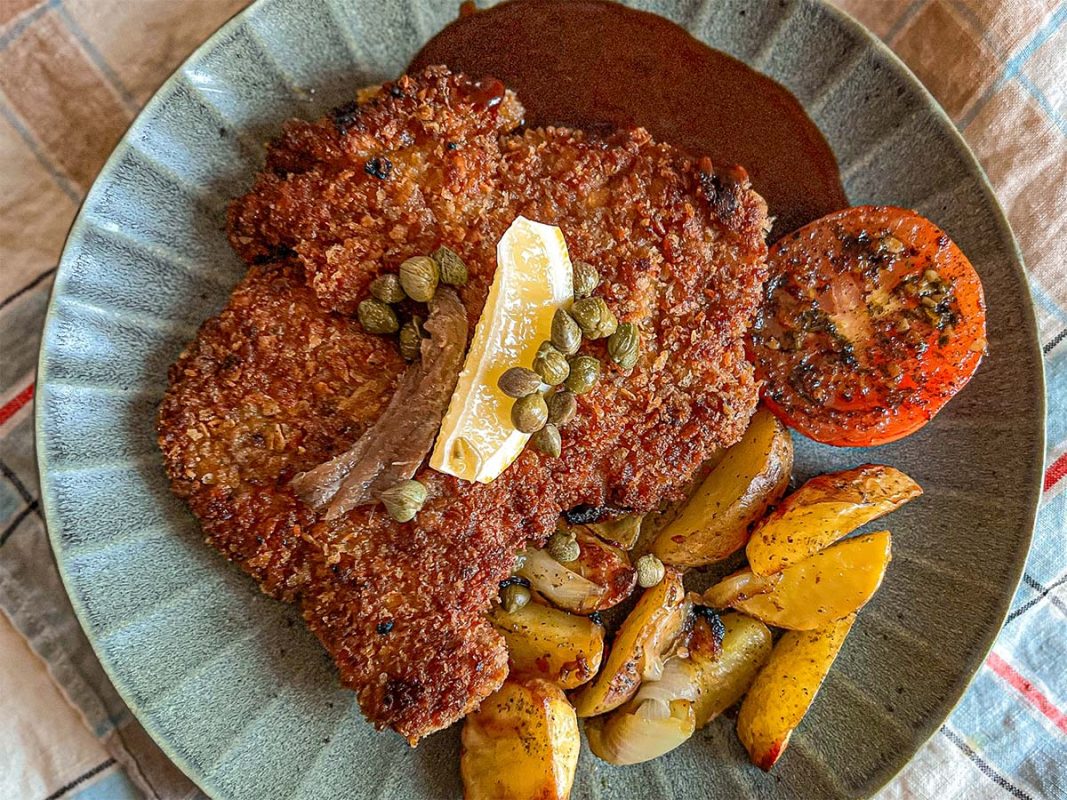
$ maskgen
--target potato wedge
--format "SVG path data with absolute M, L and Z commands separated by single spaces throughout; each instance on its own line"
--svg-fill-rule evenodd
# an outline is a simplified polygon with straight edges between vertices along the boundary
M 604 667 L 594 682 L 582 688 L 572 697 L 578 717 L 590 717 L 605 713 L 620 706 L 636 693 L 642 679 L 657 679 L 662 669 L 662 655 L 679 639 L 689 618 L 691 603 L 686 596 L 680 573 L 670 568 L 661 583 L 645 591 L 618 631 L 612 647 L 604 663 Z
M 607 762 L 619 766 L 636 764 L 654 759 L 676 748 L 692 736 L 696 729 L 693 705 L 690 701 L 680 700 L 664 703 L 654 700 L 637 703 L 632 701 L 607 716 L 588 721 L 585 726 L 591 752 Z
M 771 592 L 781 580 L 781 574 L 766 576 L 755 575 L 750 569 L 746 568 L 725 577 L 706 591 L 703 597 L 704 604 L 716 609 L 723 609 L 736 606 L 740 602 L 754 596 Z
M 572 529 L 580 547 L 580 555 L 576 561 L 563 565 L 604 589 L 604 593 L 592 604 L 592 611 L 601 611 L 613 607 L 628 597 L 633 591 L 636 585 L 637 575 L 625 551 L 602 540 L 587 527 L 577 526 Z
M 737 723 L 738 734 L 754 765 L 768 771 L 778 760 L 786 748 L 792 732 L 801 721 L 815 697 L 855 620 L 855 614 L 821 628 L 809 631 L 787 632 L 776 644 L 765 667 L 757 675 L 742 704 Z
M 699 486 L 677 516 L 660 531 L 651 550 L 665 563 L 684 569 L 720 561 L 739 549 L 748 541 L 750 525 L 764 514 L 769 506 L 778 500 L 786 490 L 793 462 L 793 445 L 789 432 L 775 416 L 762 407 L 756 412 L 742 440 L 726 450 L 723 459 Z
M 888 530 L 847 539 L 777 573 L 779 580 L 769 592 L 744 597 L 733 602 L 733 607 L 770 625 L 793 630 L 812 630 L 856 612 L 868 602 L 880 585 L 891 557 L 891 537 Z M 717 587 L 711 587 L 704 600 L 710 604 L 709 595 L 715 596 Z M 737 579 L 737 574 L 726 580 Z
M 724 711 L 732 706 L 742 698 L 769 657 L 772 649 L 771 631 L 762 622 L 738 613 L 728 613 L 721 616 L 724 633 L 718 652 L 713 654 L 705 648 L 693 649 L 690 641 L 691 659 L 697 667 L 700 693 L 694 703 L 697 729 L 702 728 Z
M 742 614 L 731 612 L 721 616 L 721 642 L 704 619 L 697 619 L 687 646 L 688 657 L 668 660 L 659 681 L 643 683 L 633 702 L 653 699 L 666 703 L 679 699 L 692 700 L 697 730 L 702 728 L 725 710 L 740 700 L 771 653 L 773 636 L 765 624 Z
M 770 575 L 805 559 L 840 539 L 857 528 L 901 506 L 922 493 L 921 487 L 907 475 L 891 467 L 876 465 L 864 465 L 854 469 L 814 477 L 782 501 L 773 512 L 758 523 L 747 545 L 746 554 L 753 572 L 759 575 Z
M 562 689 L 571 689 L 590 681 L 601 665 L 604 648 L 604 629 L 591 619 L 532 602 L 510 614 L 497 606 L 490 614 L 490 621 L 503 634 L 508 646 L 511 674 L 542 678 L 557 683 Z
M 483 701 L 479 709 L 466 717 L 462 730 L 460 768 L 466 800 L 528 800 L 533 797 L 548 800 L 565 800 L 569 797 L 579 756 L 580 736 L 575 714 L 562 690 L 551 682 L 538 679 L 515 680 L 510 677 L 498 691 Z

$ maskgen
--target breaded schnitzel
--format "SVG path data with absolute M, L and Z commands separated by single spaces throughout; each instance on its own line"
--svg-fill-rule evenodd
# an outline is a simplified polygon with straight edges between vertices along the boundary
M 600 138 L 563 128 L 515 132 L 523 114 L 518 100 L 495 81 L 474 82 L 439 67 L 385 85 L 364 104 L 344 107 L 318 122 L 291 122 L 269 151 L 266 171 L 230 211 L 231 242 L 253 266 L 218 319 L 210 320 L 174 366 L 159 418 L 160 442 L 174 487 L 201 520 L 210 542 L 279 599 L 297 602 L 371 722 L 395 728 L 412 742 L 461 718 L 499 685 L 508 672 L 504 641 L 483 617 L 525 542 L 542 543 L 564 510 L 583 504 L 647 511 L 674 496 L 711 452 L 740 438 L 758 397 L 741 339 L 755 312 L 764 278 L 766 208 L 740 168 L 720 173 L 635 129 Z M 605 279 L 597 291 L 621 319 L 641 328 L 643 355 L 630 375 L 608 364 L 595 389 L 580 397 L 577 419 L 562 429 L 562 456 L 556 459 L 529 448 L 492 484 L 473 484 L 421 467 L 416 477 L 429 488 L 429 499 L 413 522 L 395 523 L 377 506 L 359 507 L 332 521 L 303 504 L 288 485 L 293 476 L 341 453 L 378 418 L 405 367 L 392 339 L 366 334 L 352 313 L 374 277 L 397 268 L 402 260 L 446 245 L 464 257 L 471 277 L 460 293 L 473 332 L 495 270 L 495 245 L 506 228 L 519 215 L 561 227 L 572 257 L 593 263 Z M 582 351 L 604 359 L 604 341 L 586 342 Z

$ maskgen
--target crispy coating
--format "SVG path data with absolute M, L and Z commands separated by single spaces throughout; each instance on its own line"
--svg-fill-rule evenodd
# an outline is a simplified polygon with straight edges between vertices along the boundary
M 173 367 L 159 422 L 160 440 L 174 487 L 201 520 L 210 542 L 253 575 L 272 596 L 301 603 L 306 621 L 335 659 L 343 682 L 357 691 L 364 713 L 379 726 L 392 726 L 412 742 L 462 717 L 500 684 L 507 672 L 504 641 L 483 618 L 519 547 L 544 541 L 562 511 L 583 503 L 645 511 L 672 497 L 713 451 L 740 438 L 758 396 L 741 344 L 764 282 L 766 207 L 740 169 L 714 172 L 709 160 L 691 160 L 637 128 L 602 139 L 562 128 L 514 132 L 523 114 L 519 102 L 496 81 L 473 82 L 437 67 L 386 85 L 364 105 L 343 107 L 318 123 L 292 122 L 269 150 L 268 169 L 230 211 L 231 242 L 254 265 L 220 317 L 205 323 L 198 338 Z M 351 314 L 374 277 L 443 244 L 460 253 L 471 276 L 461 293 L 473 331 L 494 273 L 496 241 L 518 214 L 562 227 L 572 258 L 589 260 L 606 279 L 598 290 L 621 319 L 640 325 L 643 357 L 629 375 L 607 363 L 597 388 L 580 398 L 578 417 L 562 430 L 563 454 L 555 460 L 530 448 L 492 484 L 469 484 L 423 467 L 416 476 L 429 487 L 430 499 L 413 522 L 398 525 L 377 506 L 357 509 L 328 522 L 297 500 L 287 483 L 291 477 L 343 451 L 377 418 L 404 367 L 392 339 L 366 335 Z M 605 358 L 603 341 L 586 343 L 583 351 Z

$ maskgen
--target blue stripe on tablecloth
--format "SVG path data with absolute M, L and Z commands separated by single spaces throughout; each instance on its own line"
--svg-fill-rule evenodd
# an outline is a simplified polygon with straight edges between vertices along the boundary
M 1053 607 L 1059 609 L 1067 618 L 1067 602 L 1064 601 L 1055 590 L 1067 583 L 1067 573 L 1056 578 L 1048 587 L 1044 586 L 1028 576 L 1024 576 L 1024 581 L 1042 597 L 1048 597 L 1049 601 Z
M 78 43 L 85 54 L 94 65 L 126 107 L 135 115 L 141 110 L 141 105 L 123 83 L 110 65 L 60 1 L 56 9 L 67 30 Z
M 946 727 L 954 732 L 997 774 L 1002 776 L 1021 792 L 1037 797 L 1062 798 L 1067 796 L 1067 739 L 1032 705 L 988 667 L 983 665 Z
M 1047 23 L 1036 31 L 1022 48 L 1006 61 L 997 79 L 992 82 L 979 98 L 957 123 L 957 127 L 963 131 L 975 120 L 989 101 L 1005 83 L 1018 77 L 1022 68 L 1038 49 L 1054 35 L 1067 17 L 1067 6 L 1061 5 L 1057 11 L 1053 13 Z
M 10 521 L 5 521 L 2 529 L 0 529 L 0 548 L 2 548 L 25 520 L 28 517 L 39 511 L 39 501 L 35 499 L 27 506 L 10 518 Z
M 132 784 L 122 769 L 117 769 L 103 773 L 99 778 L 77 788 L 73 791 L 63 796 L 62 800 L 143 800 L 144 795 Z
M 6 31 L 0 34 L 0 50 L 5 49 L 10 43 L 16 39 L 29 27 L 48 11 L 59 5 L 60 0 L 48 0 L 48 2 L 41 5 L 28 12 L 20 18 Z
M 1067 566 L 1064 556 L 1067 551 L 1067 492 L 1054 493 L 1053 486 L 1052 496 L 1047 498 L 1039 513 L 1031 552 L 1028 557 L 1027 574 L 1038 583 L 1047 587 L 1060 580 Z
M 1029 280 L 1031 296 L 1035 304 L 1043 311 L 1047 314 L 1063 323 L 1067 323 L 1067 311 L 1058 304 L 1054 298 L 1050 296 L 1044 288 L 1034 276 L 1030 273 Z
M 1035 547 L 1042 545 L 1044 536 L 1039 535 L 1046 533 L 1059 544 L 1062 549 L 1056 549 L 1051 541 L 1045 549 L 1049 558 L 1067 567 L 1067 519 L 1067 477 L 1063 477 L 1046 492 L 1044 504 L 1039 513 Z M 1050 380 L 1048 393 L 1047 436 L 1049 445 L 1046 460 L 1046 472 L 1067 452 L 1067 381 L 1054 384 Z M 1052 354 L 1061 362 L 1060 366 L 1067 374 L 1067 346 L 1062 346 Z M 1048 374 L 1054 370 L 1047 368 Z
M 84 785 L 98 775 L 115 766 L 117 762 L 114 758 L 109 758 L 89 769 L 81 775 L 62 786 L 43 799 L 46 800 L 58 800 L 65 797 L 70 797 L 72 790 Z
M 948 740 L 966 755 L 979 771 L 986 778 L 1019 800 L 1034 800 L 1034 796 L 1015 785 L 1005 776 L 999 772 L 959 734 L 946 724 L 940 729 L 940 733 L 945 736 Z
M 1018 82 L 1037 103 L 1055 126 L 1067 137 L 1067 121 L 1062 116 L 1058 114 L 1055 108 L 1042 90 L 1035 84 L 1025 74 L 1019 74 L 1016 78 Z
M 24 125 L 16 113 L 0 97 L 0 114 L 15 130 L 37 160 L 44 168 L 59 188 L 76 204 L 81 203 L 82 193 L 60 169 L 50 159 L 31 131 Z
M 1028 572 L 1024 572 L 1023 578 L 1011 603 L 1009 613 L 1006 622 L 1011 621 L 1021 616 L 1025 613 L 1024 609 L 1032 604 L 1037 596 L 1043 592 L 1047 593 L 1050 589 L 1044 586 Z
M 1021 791 L 1041 797 L 1060 798 L 1067 797 L 1067 736 L 1022 693 L 986 665 L 980 669 L 968 691 L 950 719 L 950 726 L 995 773 L 1009 780 Z M 1033 667 L 1034 658 L 1039 666 L 1059 662 L 1065 628 L 1063 621 L 1050 620 L 1042 613 L 1051 607 L 1045 603 L 1037 606 L 1019 625 L 1009 626 L 998 642 L 995 652 L 1027 680 L 1035 680 L 1039 674 L 1044 685 L 1038 684 L 1040 693 L 1052 704 L 1059 703 L 1055 688 L 1047 685 L 1049 670 L 1043 666 Z
M 926 5 L 925 0 L 913 0 L 910 4 L 900 15 L 887 32 L 883 38 L 885 42 L 890 42 L 894 41 L 896 37 L 911 21 L 921 8 Z
M 1044 686 L 1042 692 L 1051 704 L 1067 715 L 1067 671 L 1062 654 L 1064 643 L 1067 639 L 1067 605 L 1064 601 L 1067 576 L 1062 576 L 1035 594 L 1035 602 L 1024 616 L 1020 616 L 1017 623 L 1006 627 L 999 639 L 997 647 L 1007 653 L 1007 658 L 1025 678 L 1041 682 Z M 1067 764 L 1067 731 L 1063 742 L 1065 760 Z
M 983 23 L 972 9 L 962 0 L 950 0 L 951 7 L 958 17 L 967 21 L 971 34 L 978 37 L 983 41 L 990 52 L 996 53 L 1001 49 L 998 42 L 991 34 L 988 25 Z
M 1042 351 L 1045 356 L 1049 355 L 1053 349 L 1065 340 L 1067 340 L 1067 328 L 1065 328 L 1055 335 L 1042 346 Z
M 0 299 L 0 312 L 7 306 L 14 303 L 18 298 L 31 291 L 56 272 L 57 267 L 52 267 L 39 275 L 27 284 Z
M 0 459 L 0 473 L 15 489 L 22 500 L 27 503 L 33 502 L 37 497 L 29 490 L 19 478 L 17 474 Z
M 1025 45 L 1014 55 L 1006 61 L 1002 73 L 1001 81 L 1008 80 L 1016 77 L 1026 63 L 1056 32 L 1067 19 L 1067 6 L 1061 3 L 1046 24 L 1039 28 Z
M 1026 594 L 1025 600 L 1014 606 L 1006 621 L 1006 626 L 1014 622 L 1039 604 L 1047 599 L 1067 614 L 1067 603 L 1057 596 L 1050 597 L 1053 591 L 1067 583 L 1067 576 L 1064 576 L 1047 586 L 1037 583 L 1020 587 L 1019 595 Z
M 12 519 L 26 504 L 25 500 L 8 481 L 4 479 L 0 479 L 0 531 L 6 526 L 6 520 Z

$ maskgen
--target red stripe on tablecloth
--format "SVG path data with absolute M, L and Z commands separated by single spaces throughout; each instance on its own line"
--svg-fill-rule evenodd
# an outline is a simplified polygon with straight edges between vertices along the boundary
M 1046 471 L 1044 482 L 1044 491 L 1048 491 L 1060 480 L 1067 474 L 1067 452 L 1058 458 Z
M 1067 714 L 1060 710 L 1029 681 L 1018 672 L 1001 657 L 994 652 L 988 656 L 986 663 L 993 671 L 1015 689 L 1041 713 L 1051 721 L 1062 731 L 1067 735 Z
M 0 425 L 3 425 L 31 400 L 34 394 L 34 384 L 31 383 L 0 408 Z

